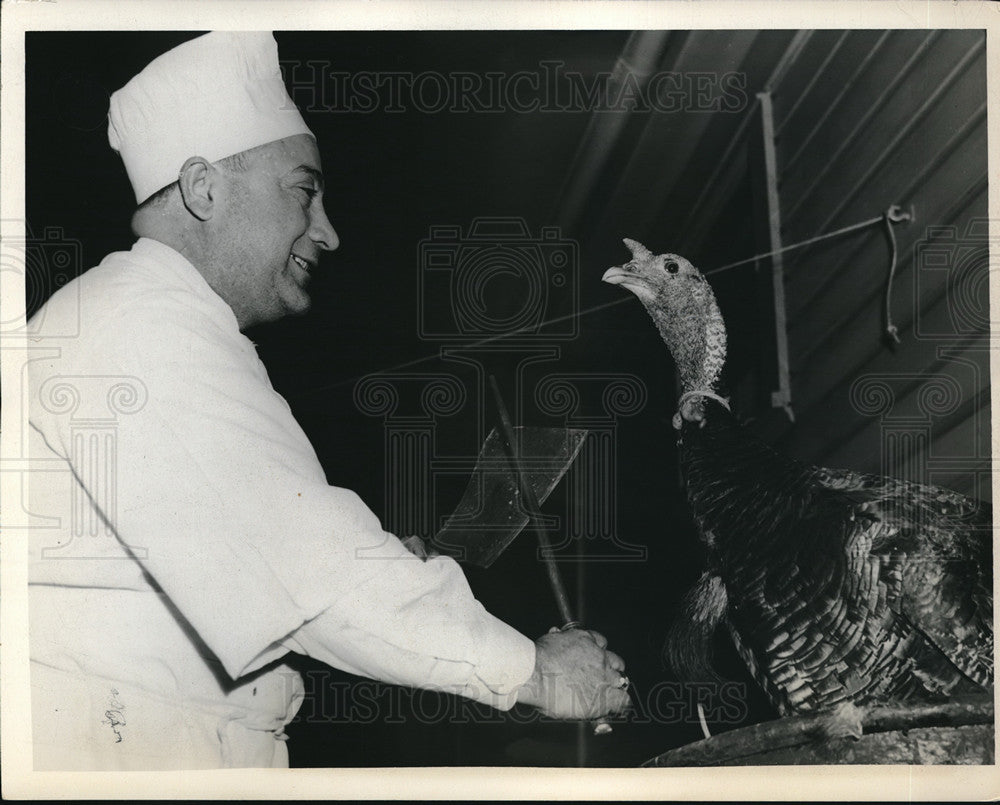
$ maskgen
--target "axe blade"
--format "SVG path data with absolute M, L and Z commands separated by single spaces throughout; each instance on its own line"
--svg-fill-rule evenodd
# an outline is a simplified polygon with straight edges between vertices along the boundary
M 460 561 L 488 568 L 513 541 L 530 520 L 522 502 L 516 474 L 504 449 L 502 435 L 495 427 L 485 440 L 465 491 L 458 505 L 431 541 L 435 549 Z M 516 450 L 527 480 L 540 503 L 544 502 L 576 458 L 587 435 L 587 429 L 532 427 L 514 427 Z

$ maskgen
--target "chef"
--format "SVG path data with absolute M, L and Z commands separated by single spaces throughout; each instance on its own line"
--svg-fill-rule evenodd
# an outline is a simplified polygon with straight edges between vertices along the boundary
M 324 183 L 318 145 L 283 87 L 272 34 L 214 32 L 187 42 L 157 58 L 110 98 L 109 140 L 124 162 L 138 206 L 131 223 L 137 240 L 127 252 L 114 253 L 53 295 L 31 324 L 46 348 L 29 365 L 30 446 L 36 469 L 30 477 L 31 511 L 43 519 L 31 534 L 29 595 L 34 768 L 89 770 L 288 766 L 284 728 L 303 699 L 302 681 L 282 659 L 290 652 L 303 653 L 344 671 L 392 683 L 453 693 L 504 710 L 520 702 L 559 718 L 592 718 L 627 707 L 625 665 L 598 633 L 574 629 L 529 639 L 482 608 L 453 559 L 412 554 L 351 491 L 328 485 L 315 453 L 282 397 L 277 394 L 243 329 L 309 309 L 308 280 L 339 240 L 323 209 Z

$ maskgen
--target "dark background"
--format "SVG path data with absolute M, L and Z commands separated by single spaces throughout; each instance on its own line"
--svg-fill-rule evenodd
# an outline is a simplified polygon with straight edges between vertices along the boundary
M 660 657 L 664 637 L 684 592 L 700 574 L 702 556 L 680 486 L 671 420 L 677 398 L 672 363 L 643 309 L 629 294 L 599 281 L 606 267 L 627 260 L 621 237 L 642 239 L 653 251 L 681 251 L 704 270 L 767 251 L 757 156 L 742 128 L 757 91 L 781 85 L 774 106 L 788 124 L 777 144 L 783 164 L 820 173 L 834 164 L 836 122 L 823 116 L 832 103 L 873 92 L 897 59 L 925 48 L 927 62 L 951 65 L 978 46 L 975 32 L 957 32 L 921 45 L 925 32 L 818 32 L 673 32 L 656 38 L 655 68 L 708 76 L 717 98 L 722 75 L 741 74 L 743 103 L 699 108 L 688 83 L 676 111 L 578 109 L 473 111 L 376 108 L 351 112 L 323 93 L 325 72 L 542 73 L 542 63 L 556 61 L 590 81 L 613 70 L 623 52 L 634 67 L 643 55 L 629 31 L 276 33 L 286 81 L 319 143 L 327 182 L 326 205 L 342 246 L 324 259 L 312 285 L 313 311 L 250 333 L 278 391 L 285 396 L 319 454 L 331 483 L 356 490 L 390 528 L 436 527 L 458 500 L 461 474 L 439 480 L 424 518 L 387 511 L 386 424 L 355 401 L 357 383 L 372 373 L 455 374 L 466 388 L 467 403 L 435 420 L 434 456 L 474 456 L 494 414 L 470 365 L 442 358 L 441 349 L 490 341 L 480 369 L 496 375 L 512 409 L 523 424 L 566 425 L 535 405 L 530 385 L 554 373 L 630 378 L 644 389 L 644 404 L 614 420 L 615 477 L 599 477 L 595 494 L 613 492 L 613 516 L 599 539 L 571 549 L 592 554 L 589 561 L 559 561 L 581 617 L 625 657 L 636 697 L 636 711 L 609 736 L 594 739 L 586 726 L 545 722 L 523 711 L 497 715 L 444 696 L 372 684 L 300 659 L 310 693 L 290 731 L 292 765 L 632 765 L 701 736 L 692 702 L 703 700 L 714 732 L 773 716 L 725 639 L 717 640 L 717 667 L 736 687 L 679 687 Z M 28 307 L 31 314 L 58 284 L 132 242 L 129 226 L 134 196 L 106 136 L 107 97 L 154 57 L 195 33 L 43 32 L 26 34 L 27 220 L 29 231 L 43 245 L 59 238 L 79 243 L 80 264 L 58 272 L 42 260 L 29 266 Z M 881 339 L 878 289 L 887 259 L 883 237 L 874 231 L 852 241 L 809 249 L 811 260 L 836 265 L 850 245 L 852 270 L 872 279 L 824 287 L 789 273 L 789 298 L 806 336 L 793 341 L 848 356 L 845 370 L 810 379 L 811 346 L 793 355 L 793 389 L 815 394 L 794 425 L 766 402 L 775 374 L 766 262 L 712 277 L 731 338 L 727 377 L 739 411 L 798 458 L 818 461 L 872 422 L 849 408 L 846 382 L 889 353 Z M 419 300 L 430 320 L 448 322 L 457 304 L 444 285 L 431 288 L 420 245 L 437 226 L 459 227 L 456 243 L 469 245 L 472 221 L 486 217 L 523 220 L 529 245 L 541 243 L 543 227 L 558 227 L 558 242 L 573 243 L 576 273 L 544 298 L 544 319 L 576 315 L 570 338 L 543 330 L 505 339 L 503 327 L 454 328 L 453 339 L 422 333 Z M 531 636 L 558 624 L 558 615 L 530 534 L 524 533 L 489 570 L 468 568 L 470 584 L 488 609 Z M 912 168 L 883 159 L 894 180 L 865 175 L 866 194 L 844 208 L 835 168 L 788 227 L 786 242 L 877 215 L 890 203 L 906 203 L 933 189 L 931 178 L 914 186 Z M 985 139 L 979 148 L 971 133 L 962 167 L 944 166 L 957 201 L 931 219 L 960 224 L 985 207 Z M 490 313 L 498 321 L 527 305 L 523 280 L 507 274 L 483 285 Z M 904 307 L 912 286 L 915 227 L 900 245 Z M 879 469 L 878 431 L 862 440 L 853 467 Z M 950 78 L 941 105 L 957 119 L 955 98 L 974 107 L 976 87 L 963 91 Z M 871 76 L 827 72 L 833 55 L 854 66 L 867 53 Z M 578 417 L 606 415 L 600 389 L 583 395 Z M 918 95 L 902 84 L 886 102 L 897 100 L 911 117 L 921 109 Z M 559 516 L 567 507 L 565 482 L 542 509 Z M 986 489 L 979 459 L 969 459 L 970 491 Z M 532 346 L 554 350 L 545 362 L 519 368 Z M 799 159 L 791 144 L 800 129 L 817 150 Z M 926 62 L 913 61 L 907 81 L 927 87 Z M 808 329 L 819 320 L 840 336 L 830 343 Z M 917 131 L 895 148 L 928 152 Z M 986 400 L 969 392 L 979 421 L 989 422 Z M 855 141 L 877 140 L 877 121 L 868 121 Z M 975 59 L 964 70 L 975 78 L 984 72 Z M 926 368 L 932 361 L 919 352 L 912 360 Z M 833 314 L 814 309 L 828 299 Z

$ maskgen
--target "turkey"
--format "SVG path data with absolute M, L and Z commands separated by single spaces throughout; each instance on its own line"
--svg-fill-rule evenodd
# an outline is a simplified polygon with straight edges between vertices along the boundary
M 629 289 L 647 309 L 674 359 L 683 388 L 674 420 L 689 503 L 709 560 L 705 573 L 686 597 L 684 613 L 668 637 L 667 656 L 675 671 L 691 678 L 707 671 L 712 634 L 724 620 L 738 653 L 781 716 L 806 715 L 846 707 L 899 702 L 942 702 L 992 691 L 993 676 L 991 511 L 985 504 L 944 489 L 872 475 L 806 466 L 782 455 L 749 433 L 734 417 L 719 385 L 726 354 L 726 329 L 707 279 L 684 258 L 673 254 L 654 255 L 640 243 L 625 238 L 634 259 L 607 270 L 602 280 Z

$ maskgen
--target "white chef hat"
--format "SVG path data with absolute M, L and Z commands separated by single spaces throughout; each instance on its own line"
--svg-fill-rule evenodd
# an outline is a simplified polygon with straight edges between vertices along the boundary
M 120 153 L 137 200 L 140 204 L 160 189 L 176 181 L 183 163 L 191 156 L 201 156 L 213 162 L 260 145 L 297 134 L 311 133 L 286 91 L 279 69 L 276 43 L 271 32 L 213 32 L 184 43 L 158 57 L 110 97 L 108 137 L 112 148 Z

